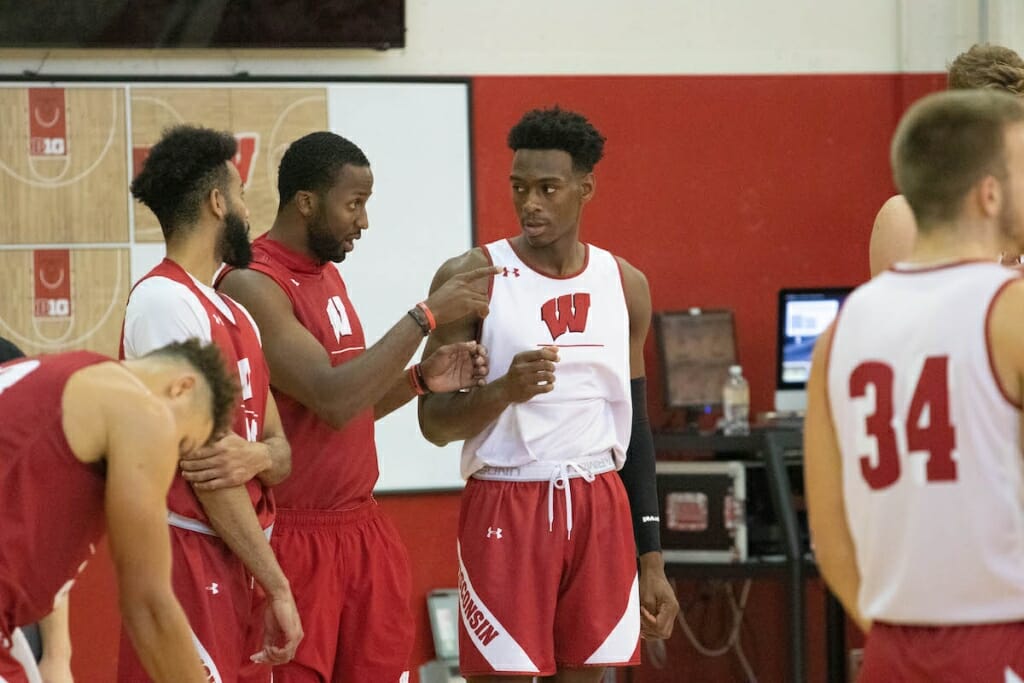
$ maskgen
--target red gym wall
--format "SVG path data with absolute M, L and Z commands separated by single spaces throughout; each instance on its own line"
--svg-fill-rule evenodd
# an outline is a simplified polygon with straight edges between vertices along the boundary
M 605 159 L 597 166 L 597 195 L 584 211 L 583 238 L 618 253 L 647 274 L 655 311 L 695 307 L 731 307 L 736 315 L 740 358 L 752 388 L 752 410 L 770 410 L 774 391 L 775 299 L 781 287 L 858 284 L 868 277 L 868 238 L 875 211 L 893 191 L 888 162 L 888 142 L 900 114 L 917 96 L 944 87 L 944 74 L 911 75 L 612 77 L 484 77 L 473 79 L 473 142 L 477 237 L 481 243 L 514 234 L 518 227 L 510 205 L 507 179 L 511 155 L 504 144 L 507 131 L 525 110 L 554 104 L 584 112 L 608 139 Z M 414 599 L 419 630 L 412 668 L 433 657 L 424 597 L 430 589 L 456 585 L 454 542 L 458 513 L 458 494 L 386 496 L 380 502 L 402 533 L 414 562 Z M 72 595 L 75 674 L 80 681 L 112 681 L 117 649 L 116 603 L 109 561 L 102 553 L 84 574 Z M 743 635 L 746 652 L 761 682 L 786 680 L 784 604 L 781 586 L 762 580 L 751 593 Z M 662 672 L 646 665 L 633 676 L 638 683 L 666 683 L 679 680 L 729 681 L 741 678 L 733 656 L 710 660 L 697 654 L 677 628 L 668 648 L 668 669 Z M 809 587 L 809 680 L 825 679 L 820 586 Z M 652 334 L 647 350 L 650 406 L 655 427 L 664 421 Z M 700 633 L 713 643 L 724 640 L 727 621 L 724 611 L 708 613 Z M 681 604 L 694 603 L 693 583 L 681 586 Z

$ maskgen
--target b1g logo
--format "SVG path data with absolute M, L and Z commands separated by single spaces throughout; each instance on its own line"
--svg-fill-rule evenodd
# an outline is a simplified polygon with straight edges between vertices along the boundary
M 580 333 L 585 331 L 591 300 L 590 293 L 580 292 L 569 295 L 565 295 L 546 301 L 541 308 L 541 319 L 546 325 L 553 341 L 566 332 Z
M 67 318 L 71 316 L 71 274 L 69 249 L 46 249 L 35 251 L 33 260 L 34 284 L 34 301 L 33 314 L 35 318 Z
M 65 157 L 68 153 L 67 127 L 65 90 L 61 88 L 30 88 L 28 92 L 29 126 L 29 154 L 33 157 Z

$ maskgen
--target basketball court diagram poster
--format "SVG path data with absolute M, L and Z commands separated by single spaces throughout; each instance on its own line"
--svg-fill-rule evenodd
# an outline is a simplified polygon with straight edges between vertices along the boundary
M 280 203 L 276 187 L 278 162 L 291 142 L 310 132 L 330 129 L 355 141 L 368 154 L 375 177 L 375 194 L 369 206 L 371 224 L 352 259 L 340 266 L 361 315 L 370 345 L 412 305 L 426 296 L 433 273 L 447 259 L 472 247 L 469 130 L 469 91 L 468 82 L 253 82 L 239 83 L 165 83 L 143 82 L 0 84 L 0 119 L 6 123 L 0 142 L 0 258 L 0 333 L 30 354 L 82 348 L 116 356 L 123 312 L 132 284 L 163 258 L 163 234 L 153 213 L 131 198 L 128 185 L 165 129 L 186 123 L 232 132 L 239 144 L 234 161 L 243 179 L 252 238 L 270 229 Z M 413 402 L 388 417 L 378 431 L 382 490 L 461 488 L 456 445 L 439 450 L 420 437 Z M 445 197 L 446 212 L 421 211 L 438 197 Z M 381 272 L 402 273 L 381 287 Z

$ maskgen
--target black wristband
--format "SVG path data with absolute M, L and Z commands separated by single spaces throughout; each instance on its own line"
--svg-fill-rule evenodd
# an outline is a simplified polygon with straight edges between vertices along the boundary
M 424 312 L 419 307 L 414 307 L 408 311 L 408 315 L 416 322 L 423 332 L 424 337 L 430 334 L 431 328 Z
M 632 430 L 625 463 L 619 473 L 629 499 L 637 551 L 640 555 L 661 550 L 660 535 L 660 518 L 656 479 L 656 457 L 652 434 L 646 411 L 646 382 L 644 378 L 635 378 L 630 381 L 633 412 Z

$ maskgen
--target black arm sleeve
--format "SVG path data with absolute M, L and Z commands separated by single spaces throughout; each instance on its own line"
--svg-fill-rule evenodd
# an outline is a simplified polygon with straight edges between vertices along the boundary
M 638 554 L 661 550 L 660 537 L 660 519 L 656 484 L 655 457 L 653 438 L 646 410 L 646 379 L 641 377 L 630 380 L 633 415 L 631 437 L 624 466 L 619 472 L 630 502 L 634 532 Z

